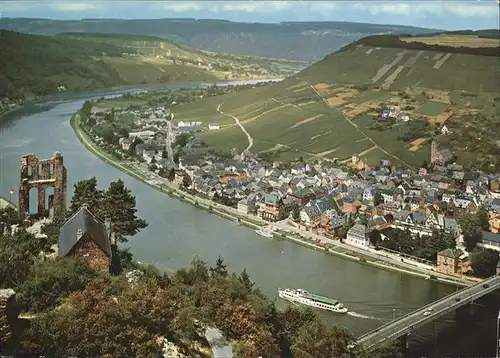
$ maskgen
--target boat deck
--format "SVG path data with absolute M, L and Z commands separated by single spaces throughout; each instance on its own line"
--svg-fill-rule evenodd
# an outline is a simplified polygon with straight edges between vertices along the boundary
M 327 304 L 335 305 L 339 303 L 337 300 L 331 299 L 326 297 L 308 293 L 303 296 L 313 300 Z

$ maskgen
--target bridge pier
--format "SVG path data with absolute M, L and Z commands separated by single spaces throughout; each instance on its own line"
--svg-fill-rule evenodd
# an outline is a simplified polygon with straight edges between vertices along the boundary
M 475 309 L 474 310 L 474 305 L 470 303 L 456 309 L 455 319 L 456 319 L 457 324 L 461 324 L 468 321 L 470 318 L 474 313 Z
M 410 350 L 409 347 L 409 343 L 408 338 L 409 334 L 405 334 L 399 337 L 400 346 L 400 350 L 403 355 L 404 358 L 410 358 L 410 353 L 409 355 Z

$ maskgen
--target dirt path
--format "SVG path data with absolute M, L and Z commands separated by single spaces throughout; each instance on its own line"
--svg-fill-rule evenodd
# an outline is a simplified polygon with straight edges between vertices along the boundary
M 357 124 L 353 123 L 350 119 L 343 115 L 344 119 L 346 120 L 357 130 L 375 146 L 387 155 L 393 158 L 398 160 L 410 168 L 415 169 L 414 167 L 400 158 L 390 153 L 383 148 L 378 145 L 375 141 L 367 135 L 366 135 L 364 131 L 359 128 Z M 325 103 L 328 107 L 328 102 L 319 92 L 314 86 L 307 81 L 301 78 L 297 77 L 296 78 L 305 82 L 309 84 L 309 85 L 315 92 Z
M 238 118 L 230 114 L 225 113 L 219 108 L 221 107 L 223 103 L 222 103 L 218 105 L 217 110 L 220 114 L 233 118 L 238 126 L 240 127 L 243 132 L 247 137 L 249 144 L 246 148 L 241 154 L 242 160 L 243 158 L 245 153 L 249 152 L 249 151 L 253 145 L 254 141 L 250 134 L 248 132 L 240 122 Z
M 278 103 L 283 106 L 293 107 L 301 111 L 305 111 L 305 110 L 297 105 L 289 103 L 286 103 L 276 99 L 277 98 L 272 98 L 272 100 Z

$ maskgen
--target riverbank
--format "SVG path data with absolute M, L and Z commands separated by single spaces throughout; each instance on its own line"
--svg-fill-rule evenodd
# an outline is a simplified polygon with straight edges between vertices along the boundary
M 99 158 L 115 168 L 165 194 L 227 219 L 255 229 L 271 224 L 256 217 L 250 218 L 239 213 L 233 208 L 227 207 L 180 190 L 165 179 L 151 172 L 132 161 L 126 161 L 118 159 L 106 152 L 91 140 L 80 124 L 80 116 L 77 112 L 71 119 L 71 125 L 80 142 L 90 151 Z M 312 235 L 297 233 L 292 234 L 278 231 L 277 238 L 287 239 L 300 245 L 366 265 L 403 274 L 444 283 L 455 286 L 470 286 L 472 282 L 459 278 L 424 269 L 367 251 L 357 249 L 336 241 L 332 244 L 321 246 L 316 243 Z
M 112 91 L 141 90 L 157 90 L 169 86 L 173 86 L 182 88 L 184 87 L 199 86 L 201 82 L 195 81 L 186 82 L 178 81 L 155 84 L 133 84 L 100 88 L 97 88 L 90 90 L 55 92 L 42 95 L 35 96 L 26 100 L 14 108 L 12 108 L 0 113 L 0 121 L 6 116 L 20 110 L 30 104 L 42 101 L 58 94 L 77 95 L 82 93 L 91 94 L 97 94 Z M 269 78 L 265 76 L 261 78 L 255 78 L 250 79 L 246 78 L 239 78 L 228 80 L 221 79 L 216 81 L 207 82 L 202 84 L 209 85 L 217 84 L 217 86 L 238 85 L 247 83 L 250 84 L 266 82 L 275 82 L 283 80 L 285 78 L 279 77 Z

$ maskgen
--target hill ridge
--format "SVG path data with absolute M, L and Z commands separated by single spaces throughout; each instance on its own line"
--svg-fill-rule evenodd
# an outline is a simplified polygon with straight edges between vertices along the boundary
M 464 53 L 463 49 L 453 52 L 453 47 L 420 45 L 416 48 L 378 47 L 365 44 L 380 45 L 386 37 L 380 35 L 376 42 L 373 37 L 363 39 L 329 55 L 295 75 L 275 84 L 213 99 L 207 99 L 176 107 L 176 120 L 195 120 L 220 123 L 222 129 L 198 134 L 212 150 L 228 152 L 233 148 L 241 151 L 247 140 L 234 124 L 214 111 L 219 103 L 224 102 L 224 113 L 237 117 L 254 140 L 252 150 L 270 160 L 295 160 L 302 155 L 305 159 L 350 162 L 370 166 L 377 165 L 383 160 L 389 160 L 398 165 L 418 167 L 430 161 L 430 142 L 439 135 L 444 122 L 455 127 L 458 134 L 461 121 L 470 114 L 482 113 L 484 126 L 491 128 L 486 132 L 478 130 L 477 138 L 491 137 L 498 119 L 500 71 L 499 57 L 479 55 L 476 48 L 472 49 L 474 54 Z M 455 41 L 486 41 L 490 46 L 493 39 L 476 39 L 466 36 Z M 483 167 L 487 168 L 495 154 L 484 154 Z M 497 148 L 492 138 L 486 140 L 488 148 Z M 382 116 L 383 108 L 392 114 L 390 118 Z M 449 35 L 438 40 L 449 41 Z M 481 119 L 474 119 L 472 123 L 481 123 Z

